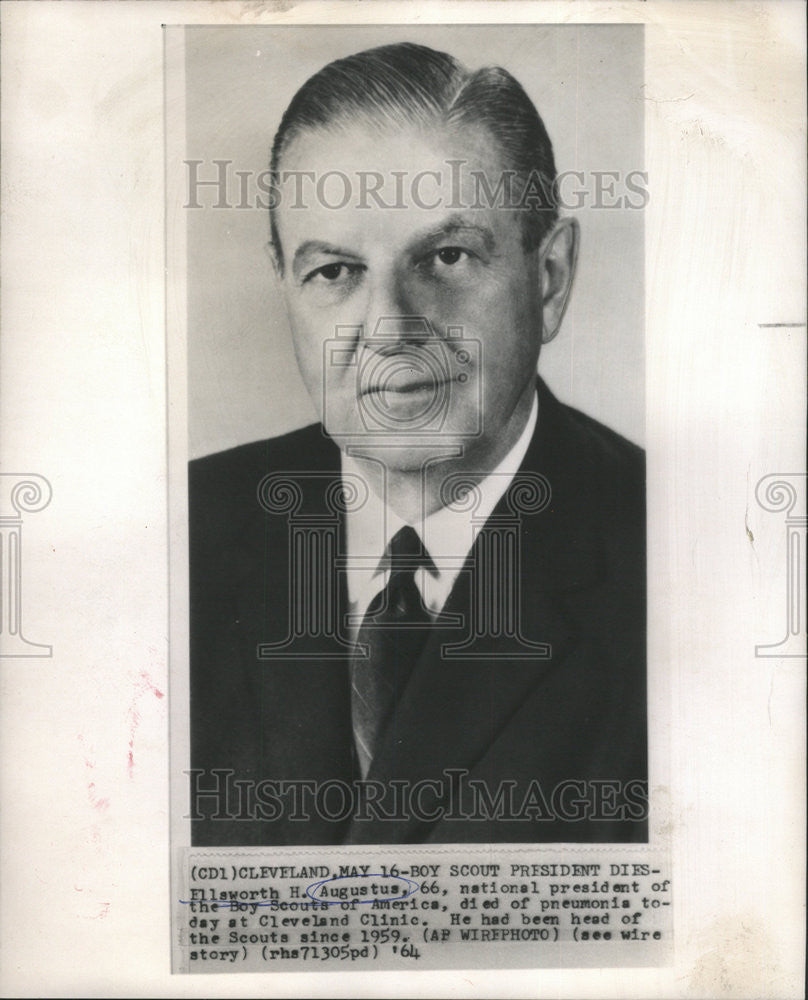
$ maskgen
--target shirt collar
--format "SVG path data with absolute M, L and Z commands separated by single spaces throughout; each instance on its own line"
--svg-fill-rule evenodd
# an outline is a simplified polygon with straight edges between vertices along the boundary
M 440 613 L 479 532 L 510 485 L 525 457 L 538 420 L 538 396 L 534 395 L 530 415 L 519 438 L 497 467 L 477 485 L 478 501 L 471 512 L 461 505 L 444 506 L 414 526 L 435 566 L 432 570 L 420 569 L 416 572 L 416 580 L 427 608 L 434 614 Z M 388 573 L 379 567 L 379 563 L 392 537 L 406 523 L 370 490 L 366 503 L 358 510 L 350 510 L 346 517 L 348 568 L 347 579 L 349 602 L 362 615 L 372 599 L 387 583 Z M 342 475 L 361 475 L 357 461 L 342 453 Z

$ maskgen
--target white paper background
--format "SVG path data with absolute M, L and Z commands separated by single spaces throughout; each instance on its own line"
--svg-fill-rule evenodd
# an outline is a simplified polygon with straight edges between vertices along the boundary
M 22 2 L 2 5 L 3 282 L 0 417 L 3 472 L 40 472 L 54 486 L 51 506 L 26 518 L 23 568 L 24 626 L 29 639 L 54 644 L 52 659 L 1 659 L 3 992 L 9 996 L 384 995 L 623 997 L 799 996 L 802 992 L 804 861 L 804 659 L 756 659 L 755 645 L 779 640 L 785 628 L 785 530 L 782 518 L 757 507 L 753 488 L 763 474 L 804 469 L 805 327 L 760 328 L 759 323 L 805 323 L 805 14 L 801 3 L 634 3 L 391 5 Z M 660 970 L 539 970 L 509 974 L 320 975 L 181 978 L 169 977 L 167 654 L 167 568 L 163 243 L 163 100 L 161 23 L 256 23 L 353 18 L 376 21 L 644 21 L 646 25 L 646 142 L 652 197 L 646 213 L 647 405 L 651 531 L 650 569 L 652 697 L 670 705 L 671 821 L 674 848 L 676 964 Z

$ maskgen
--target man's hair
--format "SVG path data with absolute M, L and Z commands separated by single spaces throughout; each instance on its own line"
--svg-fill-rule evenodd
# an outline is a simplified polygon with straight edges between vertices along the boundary
M 470 73 L 451 55 L 412 43 L 399 43 L 374 48 L 331 62 L 306 81 L 293 98 L 283 116 L 273 142 L 270 165 L 273 182 L 278 185 L 280 159 L 295 137 L 308 130 L 336 128 L 362 123 L 380 130 L 394 126 L 465 128 L 476 126 L 486 129 L 501 153 L 504 169 L 512 170 L 524 184 L 529 177 L 541 180 L 537 190 L 533 191 L 529 209 L 523 212 L 526 250 L 535 249 L 558 218 L 554 188 L 555 168 L 552 145 L 541 117 L 518 81 L 502 67 L 487 67 Z M 271 240 L 280 266 L 283 261 L 275 214 L 270 207 Z

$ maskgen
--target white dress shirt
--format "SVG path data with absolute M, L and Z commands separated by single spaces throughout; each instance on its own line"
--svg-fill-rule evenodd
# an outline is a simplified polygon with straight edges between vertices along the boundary
M 538 398 L 536 394 L 529 418 L 518 440 L 497 467 L 476 486 L 481 501 L 470 511 L 453 505 L 441 508 L 413 526 L 435 566 L 416 570 L 415 579 L 426 607 L 434 617 L 441 612 L 479 532 L 510 485 L 524 458 L 535 429 L 538 417 Z M 355 633 L 371 601 L 387 585 L 390 570 L 379 566 L 390 540 L 406 523 L 370 489 L 367 502 L 358 510 L 349 511 L 346 517 L 346 531 L 348 564 L 347 579 L 348 595 Z M 363 476 L 355 459 L 342 453 L 342 475 Z

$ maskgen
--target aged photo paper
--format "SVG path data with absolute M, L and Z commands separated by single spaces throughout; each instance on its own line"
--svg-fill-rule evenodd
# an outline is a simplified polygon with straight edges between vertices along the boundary
M 798 3 L 443 3 L 405 4 L 70 3 L 2 4 L 2 404 L 0 485 L 3 995 L 800 997 L 804 977 L 805 469 L 805 11 Z

